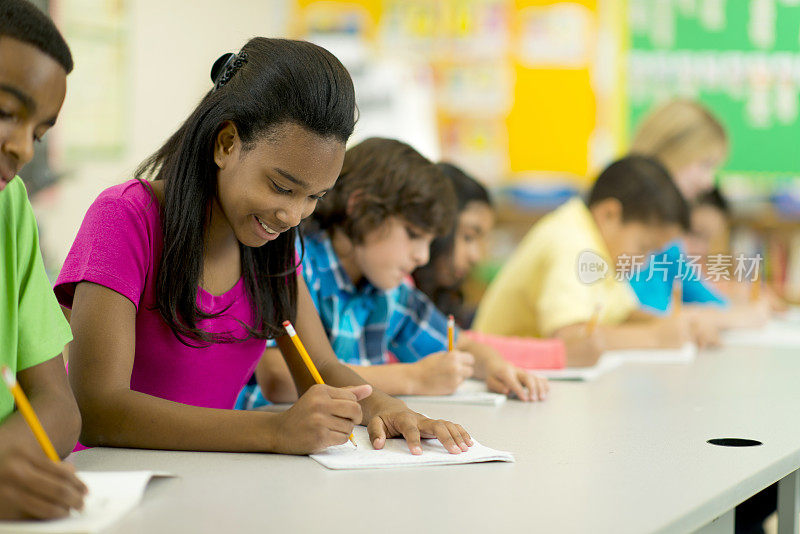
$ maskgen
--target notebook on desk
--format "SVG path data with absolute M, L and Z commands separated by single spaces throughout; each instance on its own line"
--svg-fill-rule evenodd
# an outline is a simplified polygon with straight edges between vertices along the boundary
M 83 471 L 76 474 L 90 490 L 84 500 L 84 508 L 81 512 L 73 511 L 71 516 L 61 519 L 46 521 L 0 521 L 0 533 L 12 533 L 16 534 L 35 533 L 66 534 L 91 534 L 103 531 L 139 505 L 148 484 L 153 477 L 170 477 L 170 474 L 150 471 L 104 472 Z
M 461 404 L 491 406 L 497 406 L 505 403 L 507 399 L 506 395 L 489 391 L 484 381 L 468 379 L 463 382 L 453 394 L 449 395 L 431 396 L 427 395 L 415 396 L 399 396 L 404 400 L 414 400 L 422 402 L 454 404 Z
M 800 347 L 800 326 L 793 320 L 773 320 L 764 327 L 756 329 L 740 329 L 727 331 L 722 334 L 722 339 L 723 345 L 730 346 L 763 347 Z
M 556 369 L 538 370 L 532 371 L 551 380 L 566 381 L 592 381 L 596 379 L 600 376 L 620 366 L 622 362 L 617 359 L 609 359 L 602 356 L 594 366 L 586 367 L 569 367 L 562 369 Z
M 693 362 L 696 356 L 698 351 L 697 347 L 694 343 L 688 342 L 683 347 L 675 349 L 631 349 L 610 351 L 606 351 L 602 356 L 605 358 L 618 360 L 623 363 L 642 363 L 665 364 L 684 364 Z
M 626 363 L 678 364 L 691 363 L 695 359 L 697 352 L 697 346 L 692 343 L 688 343 L 677 349 L 631 349 L 608 351 L 603 353 L 597 364 L 590 367 L 578 367 L 555 370 L 538 370 L 534 372 L 553 380 L 586 381 L 595 380 L 600 376 Z
M 366 428 L 358 426 L 353 431 L 358 447 L 354 447 L 350 442 L 329 448 L 317 454 L 312 454 L 311 458 L 327 468 L 335 470 L 354 469 L 385 469 L 411 467 L 440 466 L 497 461 L 506 462 L 515 462 L 511 453 L 485 447 L 473 439 L 474 445 L 466 452 L 451 454 L 435 439 L 422 439 L 423 455 L 412 455 L 405 439 L 388 439 L 383 449 L 375 450 L 370 442 Z

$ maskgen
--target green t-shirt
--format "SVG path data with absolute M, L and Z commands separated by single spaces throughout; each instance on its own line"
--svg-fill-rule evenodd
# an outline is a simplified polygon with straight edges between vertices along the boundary
M 8 366 L 14 373 L 42 363 L 60 354 L 67 343 L 72 339 L 69 326 L 60 309 L 46 274 L 40 252 L 37 226 L 24 184 L 17 176 L 0 193 L 0 366 Z M 13 398 L 4 384 L 0 389 L 0 423 L 14 410 Z

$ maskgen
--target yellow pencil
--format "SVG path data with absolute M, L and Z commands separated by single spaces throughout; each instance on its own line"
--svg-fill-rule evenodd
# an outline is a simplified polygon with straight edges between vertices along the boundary
M 453 351 L 454 349 L 455 323 L 453 314 L 448 316 L 448 321 L 447 325 L 448 329 L 448 351 Z
M 286 331 L 300 355 L 303 361 L 316 382 L 318 384 L 325 384 L 315 365 L 311 359 L 308 353 L 290 321 L 283 321 L 283 325 Z M 349 439 L 353 445 L 357 447 L 353 434 L 350 434 Z
M 672 301 L 673 299 L 673 314 L 676 315 L 680 313 L 682 308 L 682 288 L 681 281 L 676 279 L 673 284 Z
M 593 334 L 597 326 L 602 308 L 602 304 L 598 303 L 595 307 L 594 311 L 586 327 L 586 336 L 589 337 Z
M 59 463 L 60 459 L 33 409 L 28 400 L 25 394 L 19 385 L 14 375 L 7 366 L 3 366 L 0 372 L 14 399 L 18 409 L 29 426 L 44 452 L 53 462 Z
M 754 303 L 760 299 L 762 279 L 760 273 L 756 273 L 756 278 L 751 281 L 750 301 Z

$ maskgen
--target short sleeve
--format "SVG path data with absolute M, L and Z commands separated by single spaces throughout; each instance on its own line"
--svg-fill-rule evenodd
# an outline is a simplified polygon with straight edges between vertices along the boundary
M 578 253 L 570 247 L 561 247 L 550 252 L 542 272 L 541 289 L 538 295 L 526 295 L 536 315 L 539 319 L 539 332 L 542 337 L 551 337 L 556 330 L 571 325 L 589 321 L 595 309 L 597 294 L 592 284 L 586 284 L 581 282 L 576 274 L 576 268 Z
M 144 207 L 139 207 L 124 197 L 102 194 L 89 208 L 56 283 L 55 292 L 59 301 L 63 306 L 71 308 L 76 284 L 85 280 L 108 288 L 128 298 L 138 310 L 139 302 L 145 286 L 152 255 L 150 233 L 151 229 L 146 223 Z
M 389 349 L 400 361 L 408 363 L 417 361 L 433 353 L 447 350 L 447 319 L 422 292 L 403 283 L 402 285 L 392 291 L 392 315 L 390 316 Z
M 19 196 L 16 208 L 19 212 L 16 224 L 18 291 L 18 319 L 17 372 L 44 362 L 60 354 L 72 338 L 69 326 L 57 302 L 45 271 L 39 247 L 39 239 L 36 221 L 21 181 L 18 186 L 23 189 Z

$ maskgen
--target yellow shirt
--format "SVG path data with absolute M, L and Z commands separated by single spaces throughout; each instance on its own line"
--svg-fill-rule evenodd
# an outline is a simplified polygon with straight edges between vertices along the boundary
M 637 300 L 629 283 L 615 279 L 614 263 L 609 260 L 610 254 L 590 211 L 581 199 L 575 198 L 540 220 L 527 234 L 518 248 L 489 287 L 479 306 L 473 327 L 477 331 L 493 334 L 532 337 L 549 337 L 560 328 L 590 320 L 598 304 L 602 305 L 599 324 L 618 324 L 624 321 L 637 306 Z

